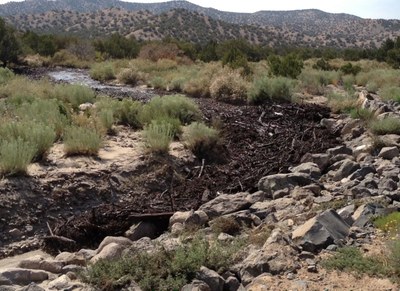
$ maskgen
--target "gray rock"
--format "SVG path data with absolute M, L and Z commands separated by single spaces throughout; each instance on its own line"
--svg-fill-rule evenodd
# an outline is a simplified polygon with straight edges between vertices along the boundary
M 334 242 L 338 240 L 343 240 L 348 235 L 350 226 L 333 210 L 326 210 L 297 228 L 293 231 L 292 236 L 293 241 L 303 248 L 303 250 L 314 252 L 326 247 Z
M 33 257 L 20 261 L 18 265 L 19 268 L 30 269 L 41 270 L 56 274 L 61 273 L 61 272 L 63 265 L 62 263 L 56 260 L 44 259 L 42 256 L 38 255 Z
M 198 210 L 193 212 L 188 216 L 184 222 L 185 225 L 196 226 L 201 226 L 205 225 L 208 221 L 209 220 L 208 216 L 205 212 L 201 210 Z
M 314 179 L 319 179 L 321 175 L 321 171 L 317 164 L 312 162 L 307 162 L 299 165 L 290 169 L 291 172 L 296 173 L 304 173 L 309 175 Z
M 187 218 L 191 215 L 191 211 L 184 211 L 186 212 L 176 211 L 170 218 L 169 222 L 170 228 L 173 224 L 177 223 L 181 223 L 183 224 Z
M 171 227 L 171 231 L 170 229 L 171 234 L 176 235 L 178 235 L 182 233 L 185 229 L 184 225 L 182 223 L 178 222 L 176 223 L 174 223 Z
M 337 211 L 337 212 L 344 221 L 350 226 L 354 223 L 352 216 L 354 214 L 355 210 L 355 205 L 353 204 L 346 206 L 338 210 Z
M 214 199 L 200 206 L 199 210 L 205 212 L 210 219 L 242 210 L 248 209 L 251 205 L 251 196 L 245 192 L 234 194 L 222 194 L 218 196 Z
M 362 166 L 362 167 L 354 172 L 349 176 L 347 177 L 351 180 L 357 179 L 360 180 L 364 179 L 368 174 L 373 173 L 373 174 L 377 172 L 376 171 L 375 167 L 371 166 Z
M 197 272 L 196 276 L 199 280 L 203 281 L 209 286 L 211 290 L 219 291 L 223 291 L 225 281 L 224 280 L 218 273 L 203 266 L 202 265 L 199 272 Z
M 78 273 L 84 270 L 84 266 L 74 265 L 70 264 L 72 265 L 67 265 L 62 268 L 62 273 L 65 274 L 72 272 L 74 273 Z
M 369 204 L 364 204 L 358 207 L 357 209 L 352 216 L 352 217 L 354 221 L 353 226 L 356 227 L 363 227 L 367 225 L 367 224 L 371 222 L 371 218 L 376 215 L 383 215 L 388 213 L 388 209 L 386 209 L 379 204 L 375 203 L 367 203 Z
M 360 168 L 360 165 L 357 163 L 353 161 L 346 159 L 339 168 L 334 175 L 333 178 L 335 181 L 339 181 L 342 179 L 347 177 L 354 172 Z
M 64 265 L 74 265 L 85 266 L 86 264 L 86 260 L 87 260 L 84 255 L 80 252 L 78 253 L 62 252 L 55 257 L 55 261 L 56 260 L 60 262 Z
M 148 237 L 152 239 L 156 238 L 158 235 L 160 231 L 159 227 L 155 224 L 151 222 L 142 221 L 138 223 L 131 226 L 123 235 L 132 241 L 134 241 L 138 240 L 143 237 Z
M 215 291 L 211 289 L 210 288 L 205 282 L 198 280 L 193 280 L 193 282 L 182 287 L 181 290 L 182 291 Z
M 100 253 L 103 249 L 105 247 L 109 244 L 114 243 L 123 246 L 128 247 L 132 245 L 132 241 L 130 239 L 123 237 L 119 237 L 107 236 L 107 237 L 103 239 L 103 240 L 100 244 L 97 250 L 96 249 L 96 254 Z
M 383 147 L 380 151 L 378 155 L 380 157 L 384 159 L 391 160 L 395 157 L 398 157 L 400 153 L 399 154 L 399 149 L 395 146 L 393 147 Z
M 89 260 L 95 255 L 96 255 L 96 250 L 86 249 L 82 249 L 80 250 L 76 253 L 76 254 L 83 257 L 84 259 L 88 261 Z M 71 264 L 71 262 L 68 262 L 68 264 Z
M 324 172 L 327 168 L 329 165 L 330 158 L 329 154 L 316 154 L 306 153 L 301 159 L 301 163 L 311 162 L 317 164 L 318 167 L 320 168 L 321 172 Z
M 261 178 L 258 184 L 258 189 L 266 193 L 267 197 L 272 197 L 274 192 L 277 191 L 282 190 L 286 188 L 292 189 L 297 186 L 305 186 L 311 184 L 313 181 L 309 175 L 302 173 L 289 173 L 285 174 L 277 174 L 268 176 Z
M 239 288 L 241 284 L 240 283 L 236 277 L 230 276 L 225 281 L 225 285 L 224 290 L 229 291 L 237 291 Z
M 94 263 L 101 259 L 110 260 L 114 260 L 120 258 L 123 252 L 127 247 L 127 246 L 122 244 L 118 244 L 113 242 L 113 243 L 108 244 L 97 254 L 89 261 L 93 263 Z
M 47 272 L 40 270 L 33 270 L 18 268 L 11 268 L 0 271 L 0 285 L 26 285 L 32 282 L 42 282 L 48 279 L 49 275 Z
M 24 287 L 18 289 L 17 291 L 45 291 L 45 289 L 43 289 L 43 288 L 39 286 L 34 283 L 30 283 L 28 286 L 24 286 Z M 0 286 L 0 291 L 1 291 L 1 287 Z
M 63 275 L 52 281 L 48 284 L 48 288 L 52 290 L 65 290 L 73 286 L 69 286 L 71 285 L 71 280 L 67 275 Z
M 346 159 L 354 161 L 355 160 L 353 156 L 345 154 L 337 154 L 339 155 L 332 156 L 330 159 L 330 164 L 334 164 L 340 161 L 346 160 Z
M 331 148 L 326 151 L 330 156 L 333 156 L 341 154 L 352 155 L 353 153 L 352 149 L 351 149 L 344 145 L 343 145 L 332 148 Z
M 24 234 L 19 230 L 20 229 L 15 228 L 11 229 L 8 233 L 14 238 L 16 239 L 18 238 L 22 238 L 20 237 Z

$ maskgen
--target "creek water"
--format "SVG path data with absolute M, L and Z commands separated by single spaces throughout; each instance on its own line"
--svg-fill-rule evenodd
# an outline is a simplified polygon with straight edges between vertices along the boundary
M 77 69 L 61 69 L 48 72 L 48 76 L 57 82 L 60 82 L 72 84 L 77 84 L 87 86 L 97 91 L 113 97 L 129 97 L 140 100 L 145 100 L 150 98 L 156 95 L 152 89 L 146 87 L 140 86 L 134 87 L 123 85 L 117 85 L 105 84 L 91 78 L 87 70 Z

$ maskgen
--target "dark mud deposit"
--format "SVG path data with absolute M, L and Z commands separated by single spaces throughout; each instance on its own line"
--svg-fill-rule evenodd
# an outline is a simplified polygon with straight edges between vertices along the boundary
M 66 174 L 55 177 L 32 178 L 28 177 L 9 179 L 2 182 L 0 198 L 4 203 L 0 205 L 0 230 L 3 235 L 3 255 L 11 252 L 4 251 L 9 243 L 16 240 L 9 232 L 13 228 L 21 229 L 28 224 L 34 226 L 34 232 L 26 235 L 48 235 L 47 221 L 55 234 L 74 240 L 73 248 L 94 247 L 105 235 L 120 235 L 133 223 L 141 220 L 141 215 L 145 215 L 144 220 L 160 219 L 160 224 L 165 224 L 172 211 L 195 209 L 202 203 L 216 196 L 218 192 L 229 193 L 244 191 L 254 192 L 259 179 L 266 175 L 282 172 L 287 172 L 289 167 L 298 164 L 305 153 L 318 153 L 341 143 L 337 137 L 319 125 L 321 119 L 329 116 L 329 109 L 314 105 L 284 104 L 270 104 L 262 106 L 238 106 L 215 102 L 210 99 L 195 99 L 202 111 L 206 122 L 218 124 L 223 138 L 223 145 L 217 153 L 226 160 L 218 163 L 206 158 L 203 168 L 200 160 L 190 163 L 186 163 L 171 156 L 144 158 L 142 162 L 131 169 L 123 169 L 115 168 L 90 174 L 82 172 L 71 177 Z M 58 250 L 63 247 L 57 242 L 47 240 L 49 248 Z

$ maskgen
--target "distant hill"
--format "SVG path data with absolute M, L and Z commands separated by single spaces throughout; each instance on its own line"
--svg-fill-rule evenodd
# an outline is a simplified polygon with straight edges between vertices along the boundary
M 0 14 L 4 17 L 13 25 L 22 30 L 31 30 L 42 33 L 69 33 L 94 37 L 115 32 L 119 32 L 125 35 L 132 35 L 139 39 L 160 39 L 170 36 L 194 42 L 202 42 L 210 40 L 223 40 L 241 37 L 258 44 L 275 45 L 331 46 L 338 47 L 370 47 L 379 46 L 385 38 L 400 36 L 400 20 L 365 19 L 347 14 L 333 14 L 314 9 L 287 11 L 261 11 L 254 13 L 236 13 L 220 11 L 212 8 L 205 8 L 186 1 L 174 1 L 159 3 L 132 3 L 115 0 L 27 0 L 23 2 L 13 2 L 0 5 Z

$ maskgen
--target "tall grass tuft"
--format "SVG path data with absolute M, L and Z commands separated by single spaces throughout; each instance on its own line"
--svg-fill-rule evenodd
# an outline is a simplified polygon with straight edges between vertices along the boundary
M 28 165 L 32 162 L 35 155 L 36 147 L 29 142 L 25 141 L 21 138 L 12 138 L 14 139 L 4 140 L 0 143 L 0 173 L 8 175 L 13 175 L 26 174 Z
M 336 71 L 326 71 L 311 69 L 304 69 L 298 78 L 301 82 L 301 87 L 307 92 L 311 94 L 324 94 L 325 88 L 329 84 L 337 85 L 340 80 L 340 72 Z
M 116 78 L 115 71 L 113 66 L 111 62 L 107 62 L 105 63 L 98 63 L 93 65 L 90 70 L 90 76 L 94 79 L 100 81 L 108 81 L 112 80 Z
M 168 117 L 175 118 L 179 119 L 182 124 L 187 124 L 200 118 L 201 113 L 197 105 L 193 101 L 186 97 L 182 95 L 170 95 L 162 97 L 155 97 L 148 103 L 144 105 L 142 109 L 139 113 L 139 119 L 142 124 L 148 124 L 154 119 L 161 117 Z
M 143 131 L 143 135 L 145 139 L 145 143 L 147 150 L 151 153 L 159 154 L 163 154 L 168 153 L 170 144 L 173 139 L 173 134 L 172 127 L 169 123 L 165 123 L 153 121 L 146 126 Z
M 270 78 L 267 76 L 262 77 L 254 80 L 248 92 L 248 102 L 254 104 L 260 104 L 269 101 L 290 101 L 292 96 L 296 81 L 285 77 L 276 77 Z
M 66 129 L 63 140 L 64 142 L 64 152 L 68 155 L 83 155 L 96 156 L 100 148 L 102 140 L 100 134 L 94 130 L 90 128 L 74 126 L 71 126 Z
M 0 125 L 0 137 L 2 140 L 9 141 L 16 140 L 20 139 L 30 145 L 35 149 L 33 158 L 36 160 L 40 160 L 44 158 L 50 148 L 53 144 L 56 138 L 56 134 L 53 128 L 50 126 L 40 123 L 25 121 L 13 121 L 9 122 L 5 122 Z
M 348 93 L 340 94 L 342 93 L 337 93 L 331 92 L 333 93 L 328 94 L 328 105 L 334 113 L 348 113 L 352 110 L 357 107 L 357 100 L 349 94 Z
M 14 73 L 10 70 L 8 68 L 4 68 L 0 67 L 0 84 L 3 84 L 10 80 L 10 79 L 14 77 Z
M 60 100 L 71 105 L 71 106 L 76 112 L 79 108 L 79 105 L 86 103 L 94 103 L 95 99 L 95 92 L 91 89 L 85 86 L 77 85 L 63 85 L 65 84 L 56 86 L 55 91 L 55 97 Z
M 371 131 L 375 134 L 379 135 L 392 134 L 400 134 L 400 118 L 389 117 L 384 119 L 371 121 L 370 126 Z
M 382 99 L 385 100 L 390 101 L 388 100 L 393 100 L 397 102 L 400 102 L 400 85 L 398 86 L 385 86 L 379 90 L 379 94 Z
M 247 89 L 248 85 L 238 70 L 225 70 L 227 71 L 214 79 L 210 86 L 210 91 L 211 97 L 219 101 L 230 103 L 242 103 L 246 101 Z
M 187 126 L 184 131 L 182 136 L 185 146 L 193 152 L 198 158 L 203 158 L 209 155 L 211 151 L 213 151 L 219 140 L 219 135 L 218 131 L 205 125 L 204 123 L 194 122 Z

